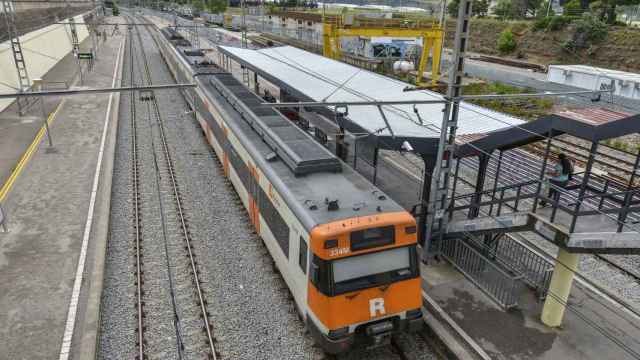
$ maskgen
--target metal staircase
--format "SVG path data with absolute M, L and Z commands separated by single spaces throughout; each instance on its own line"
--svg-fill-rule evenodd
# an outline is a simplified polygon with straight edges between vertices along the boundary
M 16 23 L 16 16 L 15 12 L 14 1 L 6 0 L 2 0 L 2 8 L 5 15 L 5 20 L 15 65 L 16 67 L 18 78 L 18 92 L 28 92 L 31 84 L 27 69 Z M 19 114 L 23 116 L 32 102 L 32 99 L 25 97 L 18 97 L 16 100 L 18 106 Z

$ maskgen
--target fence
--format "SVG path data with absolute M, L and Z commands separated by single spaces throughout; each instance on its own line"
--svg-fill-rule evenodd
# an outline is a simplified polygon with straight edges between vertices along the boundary
M 472 246 L 459 239 L 444 239 L 442 243 L 442 255 L 456 268 L 460 271 L 473 283 L 477 286 L 491 298 L 506 310 L 516 306 L 522 289 L 522 275 L 511 275 L 495 264 Z
M 504 268 L 509 272 L 516 275 L 522 275 L 522 280 L 536 291 L 539 299 L 544 299 L 548 291 L 549 284 L 553 270 L 553 266 L 544 259 L 514 239 L 507 239 L 503 236 L 495 240 L 495 246 L 488 245 L 483 243 L 477 239 L 470 239 L 471 243 L 488 257 Z

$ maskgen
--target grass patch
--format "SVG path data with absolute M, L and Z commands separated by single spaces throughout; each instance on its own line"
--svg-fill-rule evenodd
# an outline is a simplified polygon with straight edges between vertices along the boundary
M 481 100 L 471 100 L 470 102 L 496 111 L 512 115 L 527 120 L 535 120 L 544 115 L 548 114 L 554 105 L 554 101 L 550 98 L 521 98 L 517 99 L 503 99 Z M 525 93 L 533 93 L 533 90 L 499 83 L 474 83 L 464 87 L 463 91 L 463 95 L 480 95 L 497 94 L 499 95 Z

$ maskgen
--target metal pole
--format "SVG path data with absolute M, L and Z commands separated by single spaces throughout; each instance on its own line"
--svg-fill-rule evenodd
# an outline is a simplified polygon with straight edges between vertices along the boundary
M 374 185 L 376 185 L 377 177 L 377 173 L 378 155 L 378 147 L 376 143 L 376 148 L 375 148 L 373 161 L 374 165 L 373 184 Z
M 48 123 L 48 117 L 45 110 L 44 101 L 44 97 L 40 97 L 40 104 L 41 112 L 43 119 L 43 123 L 47 137 L 49 145 L 49 147 L 53 147 L 52 139 Z M 43 80 L 38 78 L 33 80 L 33 86 L 40 91 L 43 91 L 42 87 L 43 83 Z
M 442 61 L 444 54 L 445 31 L 446 21 L 446 0 L 442 0 L 442 4 L 440 17 L 439 24 L 441 28 L 442 32 L 440 48 L 440 57 L 439 70 L 439 74 L 442 74 L 442 65 L 443 61 Z M 424 43 L 423 46 L 425 45 Z
M 593 141 L 591 146 L 590 153 L 586 166 L 579 192 L 578 199 L 577 199 L 569 231 L 570 233 L 574 232 L 576 226 L 578 214 L 580 210 L 583 199 L 590 177 L 593 163 L 595 159 L 595 155 L 597 150 L 598 145 L 598 141 Z
M 2 224 L 4 234 L 8 232 L 8 227 L 7 229 L 6 222 L 7 218 L 2 206 L 2 204 L 0 201 L 0 224 Z
M 460 0 L 459 7 L 456 34 L 454 44 L 453 60 L 449 75 L 449 84 L 445 99 L 449 101 L 445 105 L 444 109 L 435 167 L 432 176 L 428 205 L 428 210 L 426 215 L 426 225 L 425 244 L 423 248 L 423 262 L 427 261 L 429 257 L 438 253 L 430 253 L 430 244 L 435 233 L 439 238 L 445 229 L 448 217 L 443 214 L 448 208 L 447 202 L 449 181 L 452 175 L 452 169 L 451 165 L 455 152 L 456 131 L 458 126 L 459 104 L 462 86 L 462 81 L 464 74 L 464 61 L 470 28 L 471 9 L 472 5 L 469 0 Z M 438 224 L 437 229 L 434 227 Z
M 494 181 L 491 200 L 492 202 L 489 209 L 489 215 L 492 215 L 493 206 L 494 206 L 493 202 L 495 199 L 495 194 L 498 186 L 502 160 L 503 156 L 503 151 L 499 149 L 499 154 L 496 172 L 494 179 Z
M 456 165 L 454 173 L 454 179 L 452 189 L 452 197 L 450 207 L 451 211 L 449 213 L 449 220 L 451 220 L 453 216 L 453 208 L 455 205 L 455 199 L 457 187 L 458 182 L 459 178 L 458 176 L 459 172 L 461 158 L 456 159 Z
M 22 97 L 27 96 L 31 97 L 36 96 L 54 96 L 73 95 L 95 93 L 104 93 L 119 92 L 141 90 L 165 90 L 170 89 L 193 88 L 197 87 L 197 84 L 185 83 L 187 84 L 168 84 L 158 85 L 136 86 L 108 88 L 79 89 L 44 91 L 39 91 L 26 93 L 4 94 L 0 94 L 0 99 Z
M 621 212 L 618 219 L 619 223 L 618 224 L 617 232 L 621 232 L 624 226 L 627 217 L 630 204 L 632 200 L 635 195 L 635 191 L 631 191 L 634 186 L 635 180 L 640 162 L 640 151 L 639 149 L 634 165 L 633 170 L 630 177 L 627 187 L 627 192 L 625 195 L 624 204 Z
M 480 205 L 482 198 L 482 192 L 484 188 L 485 183 L 487 166 L 491 156 L 484 153 L 481 153 L 478 157 L 478 168 L 476 180 L 475 191 L 469 211 L 468 216 L 469 219 L 477 217 L 479 215 Z
M 534 202 L 532 212 L 536 212 L 541 189 L 542 189 L 542 183 L 544 180 L 548 158 L 550 152 L 552 135 L 552 130 L 548 133 L 547 143 L 545 148 L 545 152 L 541 169 L 538 184 L 537 183 L 536 197 L 534 198 Z
M 422 155 L 422 157 L 424 164 L 422 187 L 420 198 L 420 216 L 418 220 L 418 240 L 424 248 L 430 245 L 425 240 L 427 237 L 427 213 L 429 198 L 430 195 L 434 171 L 436 164 L 436 160 L 434 156 Z

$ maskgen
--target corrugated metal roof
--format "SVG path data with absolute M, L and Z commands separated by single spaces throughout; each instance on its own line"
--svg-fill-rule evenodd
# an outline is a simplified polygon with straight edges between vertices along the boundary
M 442 100 L 442 95 L 429 90 L 403 92 L 409 84 L 296 48 L 288 46 L 256 50 L 251 50 L 228 47 L 222 49 L 252 66 L 271 75 L 315 101 L 369 101 Z M 417 106 L 421 120 L 414 112 L 413 105 L 384 106 L 385 114 L 395 135 L 405 137 L 438 138 L 444 104 L 422 104 Z M 523 120 L 468 103 L 462 103 L 459 119 L 458 135 L 486 133 L 525 123 Z M 377 108 L 373 106 L 351 106 L 349 110 L 349 119 L 370 132 L 385 135 L 391 135 L 385 128 L 385 124 Z
M 567 118 L 588 123 L 596 126 L 623 119 L 633 116 L 632 114 L 623 112 L 614 111 L 603 108 L 584 108 L 582 109 L 575 109 L 558 112 L 557 115 Z

